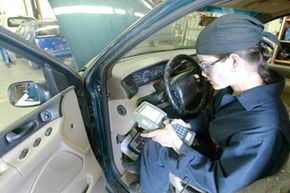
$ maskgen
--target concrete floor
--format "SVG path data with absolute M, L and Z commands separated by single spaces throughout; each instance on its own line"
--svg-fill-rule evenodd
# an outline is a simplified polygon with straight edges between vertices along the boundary
M 4 64 L 2 60 L 0 62 L 0 124 L 0 131 L 4 130 L 6 128 L 12 123 L 18 119 L 25 114 L 26 114 L 34 109 L 35 108 L 27 107 L 25 108 L 15 107 L 10 104 L 9 101 L 7 94 L 7 90 L 10 84 L 14 83 L 15 82 L 31 80 L 35 81 L 39 81 L 44 80 L 44 78 L 41 70 L 39 69 L 32 69 L 29 65 L 27 60 L 23 58 L 15 58 L 15 63 L 10 65 L 9 67 Z

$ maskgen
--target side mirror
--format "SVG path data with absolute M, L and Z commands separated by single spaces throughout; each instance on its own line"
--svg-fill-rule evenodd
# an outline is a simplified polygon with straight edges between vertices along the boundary
M 8 89 L 8 94 L 10 103 L 14 106 L 19 107 L 28 107 L 37 106 L 41 104 L 46 101 L 49 97 L 49 93 L 44 88 L 42 84 L 33 82 L 34 81 L 22 81 L 24 82 L 19 82 L 11 84 Z

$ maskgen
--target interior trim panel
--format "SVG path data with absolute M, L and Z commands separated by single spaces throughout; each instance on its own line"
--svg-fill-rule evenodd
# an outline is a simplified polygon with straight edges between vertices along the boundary
M 4 154 L 0 160 L 0 174 L 0 193 L 49 193 L 53 192 L 72 193 L 91 193 L 96 189 L 101 193 L 105 193 L 106 182 L 101 168 L 94 155 L 89 143 L 74 89 L 71 87 L 58 95 L 55 99 L 58 102 L 52 101 L 48 101 L 46 106 L 55 106 L 55 104 L 59 104 L 58 108 L 61 116 L 49 122 L 20 142 L 8 152 Z M 42 107 L 33 113 L 41 112 Z M 30 120 L 29 117 L 25 117 Z

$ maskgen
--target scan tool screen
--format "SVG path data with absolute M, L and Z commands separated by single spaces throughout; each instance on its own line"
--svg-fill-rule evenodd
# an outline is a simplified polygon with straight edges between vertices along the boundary
M 142 111 L 139 113 L 146 117 L 152 121 L 156 123 L 159 123 L 163 117 L 164 115 L 159 112 L 161 111 L 158 111 L 150 106 L 145 106 L 144 110 L 143 108 Z

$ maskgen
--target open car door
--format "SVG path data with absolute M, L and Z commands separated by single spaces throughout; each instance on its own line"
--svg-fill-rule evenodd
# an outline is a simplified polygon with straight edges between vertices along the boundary
M 1 69 L 7 71 L 7 81 L 1 84 L 1 90 L 7 90 L 8 86 L 9 94 L 2 96 L 0 103 L 1 107 L 0 154 L 0 193 L 15 193 L 19 192 L 24 193 L 52 193 L 63 192 L 72 193 L 95 192 L 105 192 L 106 184 L 102 170 L 93 153 L 87 136 L 84 122 L 76 93 L 83 96 L 82 91 L 82 82 L 80 76 L 68 67 L 51 57 L 41 50 L 37 50 L 31 46 L 25 44 L 25 42 L 10 32 L 1 27 L 0 30 L 0 47 L 7 49 L 10 56 L 17 54 L 17 58 L 13 62 L 10 68 Z M 35 70 L 28 65 L 35 62 L 40 68 Z M 9 99 L 14 105 L 10 104 Z

